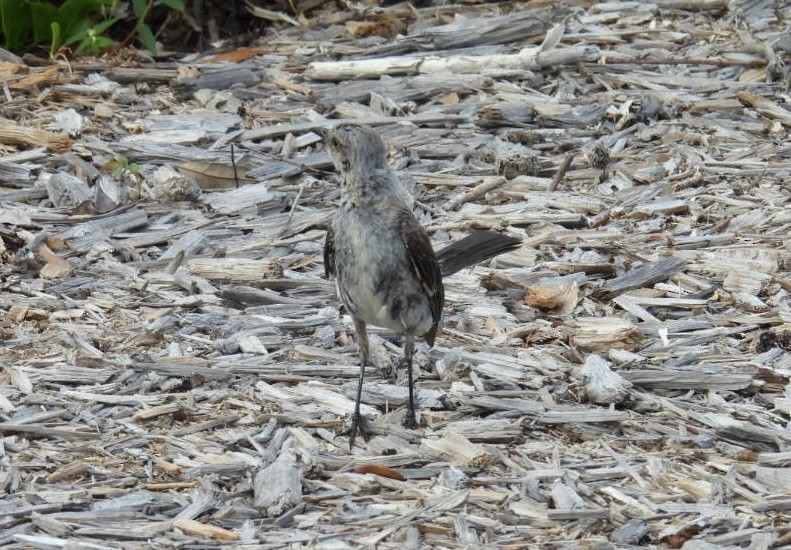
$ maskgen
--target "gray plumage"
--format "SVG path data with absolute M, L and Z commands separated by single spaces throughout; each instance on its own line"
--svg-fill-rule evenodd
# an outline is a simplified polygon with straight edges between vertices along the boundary
M 426 337 L 427 342 L 432 345 L 439 321 L 444 295 L 439 265 L 427 237 L 399 196 L 380 194 L 373 200 L 365 196 L 343 201 L 333 222 L 335 257 L 335 273 L 339 295 L 351 314 L 366 323 L 387 328 L 399 333 Z M 370 180 L 374 186 L 387 177 L 378 172 Z
M 356 405 L 349 434 L 351 447 L 362 422 L 359 409 L 364 372 L 369 360 L 367 324 L 383 327 L 405 336 L 404 355 L 409 381 L 409 406 L 403 425 L 416 428 L 412 373 L 412 359 L 415 337 L 422 337 L 432 347 L 437 331 L 444 301 L 443 276 L 518 246 L 522 241 L 490 232 L 479 232 L 443 249 L 439 260 L 427 235 L 414 216 L 405 199 L 404 191 L 387 164 L 385 145 L 377 133 L 369 127 L 345 124 L 334 128 L 327 133 L 327 142 L 331 149 L 334 163 L 341 176 L 341 200 L 327 233 L 324 254 L 326 276 L 335 276 L 338 295 L 354 320 L 361 360 Z

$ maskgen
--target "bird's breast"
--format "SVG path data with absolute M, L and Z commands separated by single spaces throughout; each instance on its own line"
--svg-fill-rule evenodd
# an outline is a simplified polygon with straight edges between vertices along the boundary
M 412 265 L 398 227 L 388 219 L 386 213 L 373 213 L 352 208 L 339 210 L 333 223 L 335 242 L 336 273 L 338 290 L 341 299 L 352 314 L 369 324 L 386 328 L 401 333 L 409 333 L 420 336 L 429 331 L 433 325 L 429 299 L 420 283 L 412 272 Z

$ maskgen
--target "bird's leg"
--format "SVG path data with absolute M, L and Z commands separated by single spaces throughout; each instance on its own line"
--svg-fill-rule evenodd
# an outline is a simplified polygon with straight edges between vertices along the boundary
M 361 358 L 360 371 L 354 412 L 352 418 L 352 422 L 348 431 L 350 450 L 352 449 L 358 431 L 362 432 L 364 438 L 367 440 L 368 434 L 365 428 L 360 411 L 361 395 L 363 384 L 365 371 L 369 358 L 369 346 L 365 322 L 354 317 L 355 328 L 357 337 L 359 352 Z
M 406 428 L 413 429 L 418 427 L 418 424 L 416 420 L 414 400 L 412 361 L 414 349 L 414 335 L 407 334 L 405 338 L 404 349 L 404 357 L 408 374 L 409 394 L 409 399 L 408 410 L 403 420 L 403 424 Z

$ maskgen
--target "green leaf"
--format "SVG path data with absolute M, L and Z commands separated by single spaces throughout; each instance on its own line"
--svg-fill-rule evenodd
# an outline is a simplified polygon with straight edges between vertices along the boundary
M 97 36 L 93 41 L 91 45 L 91 51 L 94 56 L 98 56 L 105 49 L 110 47 L 114 44 L 113 40 L 102 36 Z
M 112 6 L 114 0 L 66 0 L 58 9 L 58 21 L 61 25 L 65 36 L 71 36 L 85 29 L 92 24 L 91 15 L 96 14 L 101 14 L 105 8 Z
M 158 4 L 164 5 L 169 8 L 176 11 L 184 11 L 185 5 L 182 0 L 159 0 Z
M 105 20 L 94 25 L 92 29 L 93 33 L 98 34 L 102 34 L 119 21 L 119 18 L 110 18 Z
M 30 37 L 32 33 L 32 28 L 30 4 L 26 1 L 20 0 L 0 0 L 0 18 L 2 21 L 2 29 L 5 40 L 4 44 L 7 50 L 19 50 Z
M 42 44 L 51 43 L 52 37 L 52 25 L 57 23 L 57 8 L 49 3 L 37 2 L 29 2 L 34 44 Z
M 156 40 L 149 26 L 139 19 L 136 27 L 138 39 L 152 55 L 156 55 L 157 51 Z
M 65 36 L 67 37 L 63 40 L 63 44 L 67 46 L 79 41 L 86 40 L 90 41 L 89 33 L 90 31 L 90 20 L 84 20 L 81 25 L 75 29 L 75 31 L 68 35 Z M 76 50 L 74 55 L 80 55 Z M 63 34 L 65 35 L 65 31 Z
M 148 9 L 148 0 L 132 0 L 133 13 L 138 20 L 144 19 L 146 13 Z
M 77 48 L 74 51 L 75 56 L 80 56 L 84 54 L 91 45 L 91 41 L 90 37 L 86 35 L 81 41 Z
M 50 49 L 49 53 L 51 58 L 54 58 L 60 48 L 62 44 L 61 39 L 61 34 L 60 25 L 56 22 L 53 21 L 51 24 L 51 36 Z

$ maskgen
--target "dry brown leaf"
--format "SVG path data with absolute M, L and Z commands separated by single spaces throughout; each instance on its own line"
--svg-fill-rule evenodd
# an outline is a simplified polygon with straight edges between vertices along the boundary
M 193 161 L 180 163 L 176 168 L 181 173 L 194 179 L 203 190 L 209 190 L 230 189 L 236 187 L 236 180 L 234 176 L 234 167 L 227 164 Z M 250 183 L 252 180 L 244 176 L 246 169 L 241 163 L 237 164 L 236 173 L 240 184 Z
M 43 278 L 50 279 L 59 278 L 67 276 L 71 271 L 71 266 L 51 250 L 46 244 L 42 243 L 37 250 L 38 256 L 47 264 L 40 270 L 40 274 Z
M 245 48 L 241 48 L 231 51 L 221 53 L 202 60 L 201 63 L 206 63 L 229 62 L 238 63 L 259 55 L 267 53 L 269 51 L 262 48 L 254 47 L 249 47 Z
M 398 471 L 387 467 L 375 464 L 366 464 L 355 468 L 355 473 L 365 474 L 369 473 L 380 476 L 401 481 L 405 481 L 406 478 Z

